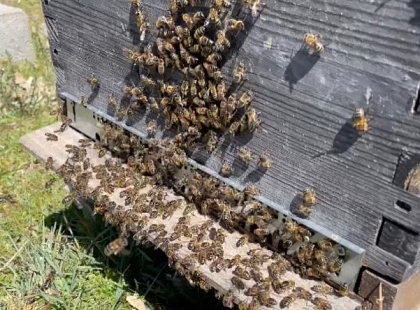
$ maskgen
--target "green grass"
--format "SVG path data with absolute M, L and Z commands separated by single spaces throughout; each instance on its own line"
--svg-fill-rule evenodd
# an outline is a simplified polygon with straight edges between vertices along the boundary
M 13 63 L 10 58 L 0 61 L 0 255 L 0 310 L 8 309 L 131 309 L 125 298 L 136 293 L 152 307 L 158 309 L 216 309 L 222 307 L 211 294 L 206 294 L 197 288 L 192 288 L 169 268 L 164 253 L 148 248 L 132 247 L 130 255 L 121 257 L 106 257 L 103 252 L 105 246 L 116 237 L 116 232 L 99 218 L 87 216 L 87 212 L 73 207 L 65 208 L 60 201 L 66 194 L 62 180 L 54 174 L 49 172 L 20 146 L 19 138 L 25 134 L 54 122 L 55 118 L 49 115 L 49 110 L 54 101 L 55 81 L 46 38 L 42 30 L 43 18 L 39 0 L 26 0 L 22 1 L 0 0 L 0 3 L 21 7 L 30 17 L 33 38 L 37 57 L 35 63 Z M 17 75 L 32 81 L 24 86 L 16 83 Z M 45 182 L 53 178 L 57 180 L 50 190 L 45 190 Z

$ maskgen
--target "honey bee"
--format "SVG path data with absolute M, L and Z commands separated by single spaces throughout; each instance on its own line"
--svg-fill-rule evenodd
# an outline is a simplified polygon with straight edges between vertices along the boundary
M 239 247 L 246 245 L 249 241 L 249 236 L 247 235 L 242 236 L 239 240 L 238 238 L 238 241 L 236 242 L 236 246 Z
M 88 98 L 84 97 L 86 96 L 81 96 L 80 100 L 80 104 L 84 106 L 85 107 L 87 106 L 88 102 Z
M 297 298 L 306 300 L 311 301 L 312 299 L 312 294 L 307 290 L 301 287 L 296 287 L 293 291 L 297 296 Z
M 112 95 L 110 94 L 109 93 L 107 102 L 109 106 L 115 107 L 116 105 L 116 98 Z
M 234 83 L 240 83 L 241 81 L 245 81 L 247 78 L 245 74 L 246 70 L 246 67 L 244 63 L 242 62 L 241 62 L 236 66 L 235 66 L 234 70 L 234 74 L 233 79 Z
M 247 90 L 249 91 L 244 92 L 239 99 L 238 107 L 237 107 L 238 109 L 243 107 L 247 108 L 249 107 L 251 103 L 254 98 L 254 94 L 251 90 Z
M 280 304 L 279 304 L 281 309 L 289 307 L 297 298 L 297 294 L 295 293 L 291 293 L 283 298 L 280 302 Z
M 306 45 L 316 53 L 319 54 L 323 52 L 324 51 L 324 47 L 320 40 L 320 36 L 316 34 L 307 33 L 304 37 L 304 44 Z
M 230 8 L 232 5 L 230 1 L 228 0 L 213 0 L 212 5 L 213 6 L 219 11 Z
M 209 64 L 210 63 L 214 65 L 217 65 L 218 62 L 222 60 L 222 55 L 220 53 L 216 52 L 214 52 L 207 56 L 206 60 Z
M 218 140 L 217 134 L 213 131 L 210 130 L 206 135 L 207 141 L 206 146 L 206 150 L 210 153 L 212 153 L 216 148 Z
M 152 120 L 148 122 L 146 126 L 146 130 L 149 136 L 151 136 L 155 134 L 157 130 L 157 124 L 156 120 Z
M 226 37 L 226 32 L 223 30 L 218 30 L 216 34 L 216 38 L 215 47 L 216 51 L 220 51 L 220 52 L 224 51 L 225 48 L 229 48 L 231 47 L 231 43 L 230 42 Z
M 302 197 L 303 195 L 303 201 L 305 205 L 310 206 L 312 206 L 317 203 L 315 191 L 314 190 L 310 188 L 306 188 L 303 192 Z
M 319 249 L 320 248 L 322 250 L 327 251 L 325 250 L 330 250 L 333 246 L 333 244 L 331 240 L 325 239 L 318 242 Z
M 214 24 L 216 27 L 220 27 L 221 25 L 221 21 L 219 17 L 218 10 L 216 8 L 212 7 L 211 6 L 210 11 L 208 17 L 208 19 L 205 24 L 206 25 L 208 25 L 210 23 Z
M 179 1 L 175 0 L 170 0 L 169 3 L 170 12 L 172 16 L 177 16 L 179 9 Z
M 58 141 L 58 136 L 54 134 L 50 133 L 45 133 L 46 139 L 46 141 Z
M 232 284 L 239 290 L 243 290 L 245 289 L 245 285 L 241 279 L 237 276 L 233 276 L 231 279 Z
M 250 274 L 253 280 L 258 283 L 261 282 L 262 282 L 263 278 L 263 274 L 257 269 L 251 269 L 250 272 Z
M 144 76 L 146 75 L 141 75 L 140 78 L 142 82 L 143 82 L 145 87 L 154 87 L 156 84 L 156 82 L 152 79 L 148 77 Z
M 299 204 L 296 210 L 297 210 L 297 213 L 304 217 L 309 217 L 311 214 L 313 210 L 313 209 L 303 204 Z
M 203 35 L 198 39 L 198 43 L 203 46 L 209 46 L 213 45 L 213 41 L 204 35 Z
M 315 297 L 312 301 L 313 303 L 317 308 L 317 310 L 332 310 L 332 307 L 330 303 L 325 299 L 319 297 Z
M 238 155 L 241 161 L 246 162 L 244 163 L 249 163 L 252 159 L 252 155 L 251 150 L 244 146 L 239 149 Z
M 229 308 L 233 308 L 234 305 L 233 300 L 233 293 L 230 289 L 223 297 L 223 306 Z
M 243 4 L 251 9 L 252 17 L 257 17 L 261 9 L 260 5 L 265 5 L 265 3 L 261 3 L 261 0 L 243 0 L 242 2 Z
M 359 108 L 357 109 L 356 109 L 353 115 L 353 127 L 357 129 L 356 130 L 362 133 L 366 133 L 370 128 L 369 127 L 369 120 L 364 109 L 360 108 Z
M 162 75 L 163 75 L 165 71 L 165 64 L 164 59 L 160 58 L 158 58 L 157 63 L 158 73 Z
M 260 114 L 258 113 L 257 113 L 255 109 L 249 109 L 246 113 L 247 122 L 243 120 L 241 125 L 246 125 L 249 131 L 250 132 L 254 132 L 260 126 L 261 122 L 261 121 L 258 116 Z
M 246 280 L 250 280 L 251 278 L 251 277 L 250 273 L 243 268 L 244 267 L 237 266 L 233 272 L 233 274 L 234 274 L 240 278 Z
M 54 159 L 52 157 L 48 157 L 46 161 L 45 168 L 47 170 L 51 170 L 53 167 Z
M 216 100 L 220 101 L 225 100 L 226 88 L 224 81 L 222 81 L 218 84 L 217 85 L 217 93 Z
M 247 186 L 246 186 L 244 190 L 244 194 L 250 196 L 259 196 L 260 194 L 260 189 L 254 185 L 249 185 Z
M 58 106 L 52 109 L 49 114 L 50 115 L 52 116 L 57 115 L 57 119 L 58 121 L 58 116 L 62 114 L 63 112 L 64 111 L 62 106 L 60 106 L 62 105 Z
M 277 301 L 273 298 L 271 298 L 269 292 L 263 292 L 258 295 L 258 299 L 261 304 L 262 305 L 267 307 L 271 307 L 277 305 Z
M 318 293 L 325 295 L 332 294 L 334 291 L 332 287 L 326 284 L 322 284 L 320 285 L 316 285 L 311 287 L 311 290 Z
M 227 23 L 227 28 L 230 30 L 240 31 L 244 31 L 245 29 L 245 25 L 243 21 L 234 19 L 229 19 Z
M 204 35 L 206 31 L 206 27 L 204 26 L 200 26 L 202 27 L 198 27 L 194 32 L 194 39 L 199 40 L 203 35 L 204 37 Z
M 233 169 L 231 165 L 225 162 L 226 163 L 223 163 L 220 170 L 220 174 L 224 176 L 229 176 L 233 173 Z
M 95 77 L 92 75 L 91 77 L 87 78 L 87 82 L 92 88 L 93 89 L 94 89 L 99 86 L 99 80 Z
M 228 130 L 228 133 L 233 136 L 238 132 L 240 127 L 241 127 L 241 122 L 237 121 L 235 121 L 231 123 Z
M 344 283 L 340 285 L 337 291 L 337 292 L 339 295 L 345 297 L 343 296 L 348 296 L 349 294 L 349 287 L 347 283 Z
M 266 170 L 270 168 L 272 166 L 272 162 L 269 158 L 268 156 L 268 152 L 264 152 L 260 155 L 259 160 L 259 164 L 262 168 Z
M 45 189 L 49 189 L 53 186 L 56 181 L 56 179 L 54 178 L 52 178 L 46 182 L 45 185 Z
M 67 128 L 72 122 L 72 119 L 68 118 L 66 118 L 62 123 L 59 129 L 56 131 L 54 132 L 64 132 Z
M 71 204 L 76 197 L 74 193 L 72 193 L 66 196 L 62 199 L 62 204 L 67 205 Z
M 122 237 L 120 237 L 111 242 L 106 246 L 104 250 L 104 254 L 107 256 L 116 255 L 122 252 L 127 245 L 128 245 L 128 241 L 126 238 Z

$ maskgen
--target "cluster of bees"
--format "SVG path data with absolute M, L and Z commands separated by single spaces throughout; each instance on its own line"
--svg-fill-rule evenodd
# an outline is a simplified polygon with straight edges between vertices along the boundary
M 196 266 L 207 265 L 211 272 L 232 271 L 232 289 L 225 293 L 216 292 L 216 297 L 222 299 L 224 305 L 231 308 L 236 304 L 242 309 L 258 309 L 262 306 L 271 307 L 278 303 L 270 294 L 270 289 L 279 295 L 292 291 L 282 299 L 279 305 L 282 309 L 300 298 L 310 301 L 319 309 L 332 309 L 326 298 L 314 297 L 312 293 L 348 295 L 348 287 L 344 283 L 336 291 L 326 285 L 313 288 L 313 292 L 295 286 L 293 281 L 282 278 L 286 271 L 293 270 L 308 278 L 323 279 L 340 270 L 345 251 L 337 256 L 333 250 L 333 241 L 309 242 L 313 232 L 290 219 L 281 227 L 271 230 L 269 225 L 278 215 L 254 199 L 259 193 L 259 189 L 252 184 L 242 191 L 238 191 L 213 178 L 196 171 L 189 177 L 182 173 L 187 164 L 187 156 L 175 139 L 149 140 L 148 144 L 141 143 L 138 137 L 105 123 L 103 135 L 100 142 L 94 142 L 89 139 L 81 139 L 78 146 L 65 145 L 70 157 L 58 170 L 67 183 L 71 184 L 72 192 L 62 200 L 64 204 L 69 204 L 76 198 L 92 199 L 94 203 L 94 212 L 102 215 L 108 223 L 119 228 L 119 237 L 108 245 L 104 251 L 106 255 L 115 255 L 124 251 L 131 235 L 136 242 L 145 243 L 152 235 L 154 246 L 166 252 L 172 267 L 192 284 L 208 291 L 211 287 Z M 228 233 L 228 229 L 237 228 L 245 233 L 236 242 L 236 247 L 243 248 L 250 240 L 265 245 L 271 237 L 277 244 L 276 252 L 271 255 L 261 248 L 249 251 L 246 256 L 227 257 L 223 246 Z M 110 149 L 118 158 L 106 158 L 103 164 L 92 166 L 86 148 L 93 145 L 102 159 Z M 170 234 L 166 224 L 150 224 L 151 219 L 168 219 L 180 208 L 183 213 Z M 202 224 L 191 225 L 190 222 L 194 212 L 217 217 L 221 228 L 214 228 L 215 220 L 210 218 Z M 168 193 L 160 185 L 167 185 L 186 198 L 167 201 Z M 303 195 L 304 204 L 314 204 L 316 200 L 313 190 L 304 190 Z M 234 289 L 243 291 L 245 295 L 252 298 L 248 304 L 234 297 Z M 301 244 L 294 254 L 287 257 L 287 249 L 297 243 Z M 125 202 L 119 205 L 109 198 L 114 192 Z M 180 260 L 178 251 L 187 248 L 190 254 Z M 46 165 L 48 169 L 52 168 L 54 161 L 49 157 Z M 100 184 L 94 186 L 89 182 L 94 179 Z M 268 272 L 269 277 L 264 277 L 262 271 Z M 254 285 L 249 285 L 249 280 L 255 281 Z M 146 187 L 152 187 L 146 193 Z M 47 139 L 54 134 L 47 134 Z
M 188 14 L 187 9 L 196 4 L 188 1 L 170 0 L 170 9 L 165 16 L 160 16 L 156 22 L 158 37 L 154 44 L 149 44 L 143 51 L 133 50 L 128 51 L 128 58 L 149 74 L 140 76 L 140 85 L 124 86 L 123 94 L 130 99 L 128 105 L 116 107 L 116 99 L 110 95 L 107 103 L 116 109 L 115 116 L 119 119 L 132 116 L 135 112 L 148 106 L 152 111 L 159 112 L 165 116 L 165 129 L 176 127 L 184 133 L 185 147 L 189 147 L 196 142 L 205 140 L 207 145 L 206 149 L 211 153 L 216 147 L 219 133 L 223 132 L 233 136 L 242 131 L 254 132 L 260 125 L 259 113 L 250 106 L 255 96 L 251 89 L 241 93 L 229 92 L 225 78 L 220 69 L 221 63 L 232 48 L 234 39 L 237 34 L 245 31 L 244 21 L 231 18 L 225 21 L 226 14 L 232 5 L 228 0 L 213 0 L 207 16 L 201 10 Z M 233 89 L 247 80 L 248 65 L 240 61 L 234 68 L 232 81 Z M 261 8 L 261 3 L 257 0 L 244 0 L 243 4 L 255 17 Z M 166 73 L 173 75 L 175 70 L 183 75 L 183 80 L 178 83 L 165 82 Z M 147 133 L 152 136 L 157 131 L 157 123 L 154 119 L 147 124 Z M 134 0 L 133 5 L 137 8 L 141 8 L 140 0 Z M 142 17 L 143 22 L 138 22 L 140 30 L 146 22 Z M 135 12 L 143 12 L 142 8 Z

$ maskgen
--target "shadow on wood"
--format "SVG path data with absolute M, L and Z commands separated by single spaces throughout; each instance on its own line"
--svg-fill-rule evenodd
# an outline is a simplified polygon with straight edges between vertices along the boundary
M 337 155 L 345 152 L 356 143 L 356 142 L 361 136 L 359 132 L 354 128 L 351 120 L 348 120 L 341 128 L 334 138 L 333 145 L 331 149 L 327 152 L 323 152 L 312 157 L 312 159 L 315 159 L 325 155 Z
M 420 27 L 420 2 L 416 0 L 411 0 L 408 5 L 408 7 L 411 7 L 414 11 L 415 16 L 410 19 L 410 24 L 415 26 Z
M 315 54 L 310 54 L 308 50 L 304 48 L 299 49 L 293 57 L 291 61 L 287 67 L 284 74 L 284 78 L 289 84 L 289 88 L 290 92 L 292 92 L 295 84 L 305 76 L 314 66 L 320 58 L 320 56 Z

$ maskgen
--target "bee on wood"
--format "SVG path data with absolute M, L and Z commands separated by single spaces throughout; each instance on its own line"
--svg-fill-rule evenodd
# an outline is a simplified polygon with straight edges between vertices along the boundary
M 91 77 L 87 78 L 87 83 L 92 87 L 90 88 L 94 89 L 99 86 L 99 81 L 96 77 L 92 75 Z
M 297 299 L 297 295 L 296 293 L 292 293 L 288 295 L 281 300 L 279 306 L 280 304 L 280 308 L 283 309 L 288 307 Z
M 319 54 L 323 52 L 324 51 L 324 47 L 320 40 L 320 36 L 316 34 L 307 33 L 304 37 L 304 44 L 314 51 L 315 53 Z
M 212 2 L 212 6 L 217 10 L 220 12 L 226 10 L 224 9 L 229 9 L 232 5 L 230 1 L 228 0 L 213 0 Z
M 149 136 L 151 136 L 155 134 L 157 130 L 157 124 L 156 120 L 152 120 L 148 122 L 146 126 L 146 130 Z
M 220 27 L 221 25 L 221 21 L 219 17 L 219 14 L 217 9 L 213 7 L 211 7 L 210 10 L 207 21 L 206 21 L 205 25 L 207 25 L 211 23 L 215 25 L 216 27 Z
M 245 289 L 245 285 L 241 279 L 237 276 L 233 276 L 231 279 L 232 284 L 239 290 L 243 290 Z
M 230 289 L 223 297 L 223 306 L 229 308 L 233 308 L 234 305 L 233 300 L 233 293 Z
M 326 284 L 322 284 L 320 285 L 316 285 L 311 287 L 311 290 L 320 294 L 326 295 L 331 294 L 334 292 L 334 289 L 330 286 Z
M 194 39 L 198 40 L 202 37 L 203 37 L 206 31 L 206 27 L 204 26 L 200 26 L 202 27 L 198 27 L 194 32 Z
M 231 47 L 231 43 L 230 42 L 226 37 L 226 32 L 223 30 L 218 30 L 216 34 L 216 38 L 215 47 L 216 51 L 222 52 L 225 48 L 229 48 Z
M 109 94 L 108 97 L 108 98 L 107 102 L 109 106 L 114 107 L 116 106 L 116 97 L 115 99 L 114 95 Z
M 271 298 L 269 292 L 263 292 L 258 295 L 258 299 L 261 304 L 262 305 L 267 307 L 271 307 L 277 305 L 277 301 L 273 298 Z
M 252 159 L 252 153 L 250 149 L 244 146 L 239 149 L 238 155 L 241 161 L 243 161 L 245 163 L 249 163 Z
M 217 88 L 216 95 L 216 100 L 220 101 L 225 100 L 226 89 L 226 85 L 225 85 L 224 81 L 222 81 L 217 85 L 216 90 Z
M 218 140 L 217 134 L 213 131 L 210 130 L 206 135 L 207 142 L 206 145 L 206 150 L 210 153 L 212 153 L 216 148 Z
M 146 75 L 141 75 L 140 78 L 143 83 L 145 87 L 154 87 L 156 84 L 156 82 L 152 79 L 148 77 L 144 76 Z
M 312 299 L 312 294 L 307 290 L 301 287 L 296 287 L 292 292 L 297 294 L 297 298 L 306 300 L 311 301 Z
M 249 236 L 247 235 L 242 236 L 239 240 L 238 238 L 238 241 L 236 242 L 236 246 L 238 247 L 241 247 L 245 245 L 249 242 Z
M 233 79 L 234 83 L 239 83 L 242 81 L 248 80 L 245 74 L 246 70 L 246 67 L 244 63 L 242 62 L 239 63 L 239 64 L 235 66 L 234 70 L 234 74 Z
M 47 170 L 52 170 L 53 166 L 54 160 L 52 157 L 48 157 L 46 161 L 45 168 Z
M 237 276 L 242 279 L 246 280 L 250 280 L 251 278 L 250 274 L 245 268 L 238 266 L 237 266 L 233 272 L 233 274 Z
M 309 217 L 311 214 L 313 210 L 312 208 L 307 206 L 303 204 L 299 204 L 297 208 L 296 209 L 297 213 L 304 217 Z
M 122 237 L 120 237 L 111 242 L 106 246 L 104 250 L 104 254 L 107 256 L 116 255 L 122 252 L 127 245 L 128 245 L 128 241 L 126 238 Z
M 224 176 L 229 176 L 233 173 L 233 169 L 231 165 L 225 162 L 226 163 L 223 163 L 220 170 L 220 174 Z
M 272 166 L 272 162 L 268 156 L 268 152 L 265 151 L 260 155 L 259 160 L 259 164 L 262 168 L 266 170 L 270 168 Z
M 310 188 L 306 188 L 302 193 L 303 199 L 304 204 L 308 206 L 312 206 L 317 203 L 315 191 L 314 190 Z
M 265 4 L 266 3 L 261 3 L 261 0 L 243 0 L 242 2 L 244 6 L 249 7 L 247 8 L 251 9 L 252 17 L 256 18 L 261 10 L 261 6 L 264 6 Z
M 214 65 L 217 65 L 218 62 L 222 60 L 222 55 L 220 53 L 216 52 L 214 52 L 207 56 L 206 60 L 209 64 L 210 63 Z
M 239 121 L 235 121 L 231 123 L 229 127 L 228 132 L 230 135 L 235 136 L 235 135 L 239 130 L 241 126 L 241 122 Z
M 46 139 L 46 141 L 58 141 L 58 136 L 54 134 L 50 133 L 45 133 Z
M 84 97 L 86 96 L 81 96 L 80 101 L 79 103 L 85 107 L 87 106 L 88 102 L 88 98 Z
M 259 196 L 260 194 L 260 189 L 254 185 L 249 185 L 244 188 L 244 194 L 250 196 Z
M 213 41 L 206 36 L 205 35 L 201 36 L 198 40 L 198 43 L 203 46 L 211 46 L 213 45 Z
M 353 126 L 358 132 L 365 133 L 370 129 L 369 126 L 369 120 L 367 116 L 367 114 L 365 110 L 361 108 L 357 108 L 359 109 L 356 109 L 353 115 Z
M 228 30 L 243 31 L 245 30 L 245 25 L 243 21 L 234 19 L 229 19 L 227 23 L 227 28 Z
M 315 297 L 312 301 L 312 302 L 317 308 L 317 310 L 332 310 L 332 307 L 330 303 L 325 299 L 319 297 Z
M 56 131 L 54 132 L 64 132 L 67 128 L 72 122 L 72 119 L 68 118 L 66 118 L 62 123 L 59 129 Z
M 337 292 L 339 295 L 344 297 L 349 295 L 349 287 L 347 283 L 344 283 L 340 285 L 337 291 Z
M 247 90 L 249 91 L 244 92 L 239 99 L 238 109 L 243 107 L 247 108 L 249 107 L 251 103 L 254 98 L 254 94 L 251 90 Z
M 258 116 L 260 114 L 258 113 L 257 113 L 255 109 L 249 109 L 246 113 L 246 122 L 244 118 L 241 125 L 244 126 L 246 125 L 250 133 L 257 131 L 255 130 L 260 126 L 261 122 L 261 121 Z
M 162 75 L 163 75 L 165 71 L 165 64 L 164 59 L 160 58 L 159 57 L 157 61 L 157 65 L 158 73 Z

